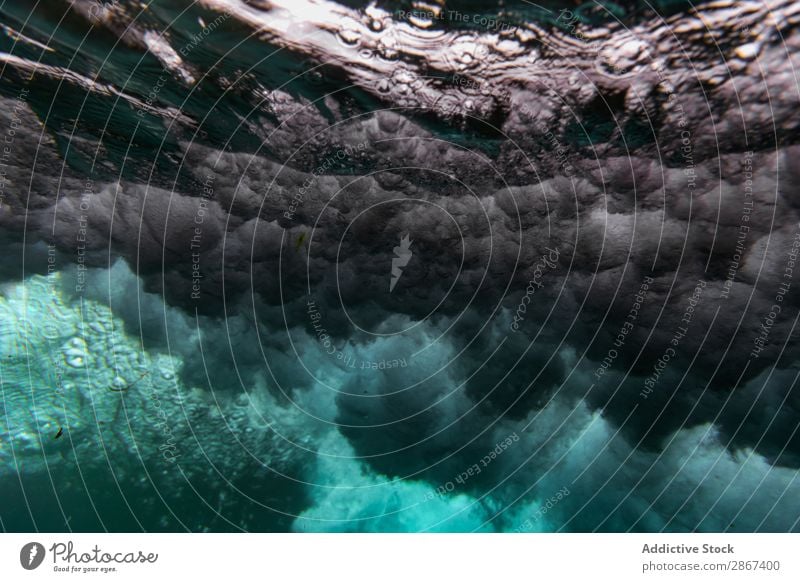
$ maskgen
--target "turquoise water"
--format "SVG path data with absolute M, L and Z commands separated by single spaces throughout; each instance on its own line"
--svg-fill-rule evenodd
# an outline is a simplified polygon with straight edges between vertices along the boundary
M 258 340 L 250 323 L 236 316 L 225 322 L 187 314 L 142 291 L 135 276 L 122 262 L 107 270 L 92 270 L 87 277 L 87 297 L 69 296 L 75 273 L 55 272 L 4 285 L 2 299 L 2 449 L 3 527 L 11 531 L 53 530 L 170 531 L 545 531 L 759 530 L 782 531 L 796 527 L 798 482 L 795 470 L 771 466 L 751 451 L 727 452 L 711 426 L 700 426 L 676 433 L 661 453 L 635 451 L 600 414 L 566 398 L 557 398 L 515 422 L 499 420 L 465 450 L 456 446 L 418 447 L 430 456 L 439 451 L 438 464 L 416 475 L 386 475 L 358 456 L 339 426 L 335 391 L 382 393 L 392 387 L 392 373 L 335 366 L 313 333 L 297 333 L 296 348 L 320 382 L 303 381 L 283 348 L 262 325 L 263 360 L 247 348 Z M 350 347 L 354 358 L 380 361 L 437 330 L 428 328 L 406 337 Z M 450 357 L 445 346 L 410 369 L 396 369 L 397 374 L 423 377 Z M 470 409 L 469 401 L 454 394 L 436 416 L 441 428 Z M 451 391 L 460 379 L 453 373 L 436 386 L 427 385 L 432 400 Z M 131 319 L 114 313 L 114 304 L 138 304 Z M 214 368 L 227 367 L 235 360 L 238 377 L 231 367 L 208 382 Z M 279 391 L 269 378 L 272 374 L 286 379 Z

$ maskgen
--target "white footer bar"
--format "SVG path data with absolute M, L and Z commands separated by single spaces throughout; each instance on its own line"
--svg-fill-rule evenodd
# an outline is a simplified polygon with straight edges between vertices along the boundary
M 800 580 L 800 536 L 787 534 L 347 534 L 0 534 L 0 580 L 92 580 L 127 581 L 183 579 L 193 582 L 253 580 L 276 581 L 375 582 L 444 581 L 589 580 L 736 580 L 767 581 Z

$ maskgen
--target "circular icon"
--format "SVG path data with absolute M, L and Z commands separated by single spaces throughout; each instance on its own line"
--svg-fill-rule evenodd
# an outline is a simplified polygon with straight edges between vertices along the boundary
M 41 565 L 45 557 L 45 549 L 42 544 L 35 542 L 30 542 L 23 546 L 20 552 L 20 562 L 23 568 L 27 570 L 33 570 Z

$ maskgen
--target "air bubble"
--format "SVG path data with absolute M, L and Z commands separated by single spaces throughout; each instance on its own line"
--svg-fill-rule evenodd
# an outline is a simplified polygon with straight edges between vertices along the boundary
M 437 2 L 427 2 L 417 1 L 412 4 L 413 11 L 408 17 L 409 22 L 415 26 L 425 29 L 430 27 L 433 23 L 434 19 L 438 19 L 442 18 L 442 6 Z
M 70 367 L 79 368 L 86 366 L 88 355 L 88 350 L 85 340 L 79 337 L 72 337 L 65 345 L 63 350 L 65 361 Z
M 389 93 L 391 90 L 391 83 L 388 79 L 384 78 L 379 80 L 376 86 L 377 91 L 381 93 Z
M 755 58 L 759 54 L 760 50 L 760 45 L 757 43 L 750 43 L 741 46 L 734 50 L 735 54 L 739 59 L 745 60 L 751 60 Z
M 380 57 L 385 60 L 389 61 L 393 61 L 398 59 L 399 55 L 399 51 L 397 50 L 395 42 L 387 39 L 387 41 L 380 43 L 378 48 Z
M 410 14 L 407 18 L 409 23 L 416 27 L 421 29 L 425 29 L 430 28 L 433 24 L 433 20 L 425 16 L 421 16 L 416 14 Z
M 358 44 L 361 38 L 361 33 L 357 30 L 350 29 L 346 29 L 339 32 L 338 36 L 342 43 L 348 46 L 354 46 Z
M 413 74 L 406 70 L 400 70 L 395 73 L 394 78 L 398 83 L 409 84 L 413 82 L 415 78 Z
M 86 355 L 82 353 L 78 352 L 74 352 L 71 350 L 67 350 L 65 353 L 65 361 L 68 366 L 75 368 L 83 368 L 86 364 Z

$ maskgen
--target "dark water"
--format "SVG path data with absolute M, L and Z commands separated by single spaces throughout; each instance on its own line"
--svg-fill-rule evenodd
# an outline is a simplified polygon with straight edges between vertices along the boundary
M 2 156 L 0 306 L 0 528 L 11 531 L 797 531 L 799 527 L 797 346 L 800 299 L 795 263 L 800 245 L 795 61 L 799 42 L 792 3 L 782 2 L 780 25 L 764 24 L 766 6 L 752 13 L 719 3 L 692 11 L 687 3 L 363 2 L 76 2 L 3 2 L 0 73 Z

